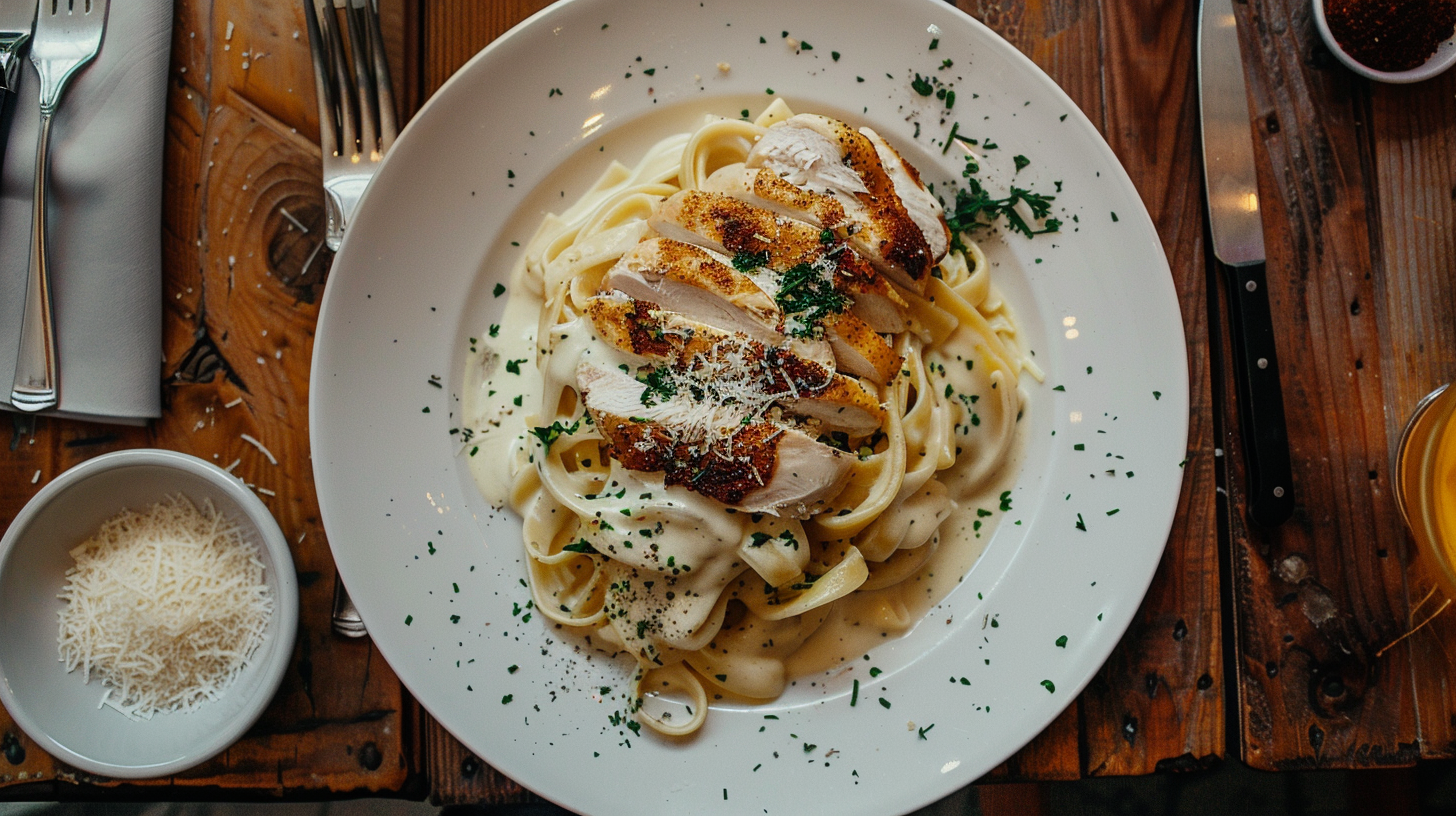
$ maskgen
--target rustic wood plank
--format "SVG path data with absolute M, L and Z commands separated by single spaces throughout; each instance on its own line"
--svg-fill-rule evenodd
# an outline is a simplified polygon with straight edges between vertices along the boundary
M 1387 368 L 1377 316 L 1382 295 L 1374 270 L 1380 266 L 1362 191 L 1375 182 L 1361 163 L 1367 124 L 1351 102 L 1371 89 L 1332 61 L 1313 31 L 1308 4 L 1286 0 L 1255 0 L 1237 9 L 1251 94 L 1270 274 L 1269 285 L 1289 427 L 1297 506 L 1293 519 L 1273 531 L 1251 528 L 1243 516 L 1245 481 L 1235 422 L 1226 429 L 1227 479 L 1244 761 L 1259 769 L 1409 765 L 1419 755 L 1408 643 L 1376 655 L 1404 631 L 1406 604 L 1397 545 L 1403 533 L 1390 496 L 1389 439 L 1385 408 Z M 1232 386 L 1227 384 L 1222 408 L 1230 418 L 1237 416 Z
M 483 3 L 472 0 L 436 0 L 426 4 L 423 25 L 423 80 L 426 98 L 436 90 L 467 61 L 488 44 L 515 25 L 550 4 L 549 0 L 495 0 Z
M 156 789 L 205 787 L 279 795 L 287 791 L 402 793 L 419 784 L 420 760 L 410 700 L 371 643 L 337 638 L 328 629 L 334 567 L 319 516 L 305 432 L 310 348 L 329 254 L 314 251 L 322 237 L 322 208 L 311 61 L 300 4 L 287 0 L 177 0 L 169 91 L 164 199 L 164 416 L 149 428 L 118 429 L 39 418 L 32 434 L 20 431 L 25 419 L 15 419 L 11 455 L 0 462 L 0 484 L 26 487 L 0 492 L 0 519 L 7 523 L 45 481 L 86 458 L 111 450 L 149 446 L 188 452 L 226 467 L 257 488 L 292 545 L 301 588 L 300 628 L 294 657 L 280 691 L 257 725 L 224 754 L 180 776 L 136 784 Z M 0 784 L 52 778 L 114 786 L 60 765 L 22 738 L 6 714 L 0 716 L 9 768 L 0 773 Z M 277 466 L 239 436 L 244 432 L 261 441 L 278 460 Z
M 1456 76 L 1448 74 L 1436 80 L 1411 86 L 1369 86 L 1363 116 L 1374 139 L 1367 170 L 1376 182 L 1367 198 L 1377 239 L 1372 284 L 1379 298 L 1373 303 L 1381 338 L 1381 368 L 1385 372 L 1386 436 L 1393 444 L 1418 400 L 1436 386 L 1456 380 L 1456 279 L 1450 272 L 1456 265 L 1456 135 L 1447 124 L 1456 119 Z M 1456 676 L 1456 651 L 1447 644 L 1456 643 L 1456 617 L 1449 608 L 1410 640 L 1422 757 L 1456 757 L 1456 690 L 1449 679 Z M 1415 608 L 1429 589 L 1411 575 L 1407 580 L 1410 604 Z M 1413 614 L 1417 622 L 1441 607 L 1439 595 Z

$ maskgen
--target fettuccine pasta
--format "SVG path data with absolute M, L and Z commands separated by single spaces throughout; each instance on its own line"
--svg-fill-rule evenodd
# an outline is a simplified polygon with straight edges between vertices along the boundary
M 1026 397 L 1019 377 L 1040 374 L 1022 350 L 1013 316 L 993 285 L 985 258 L 970 237 L 949 234 L 939 206 L 909 165 L 874 133 L 823 117 L 795 115 L 779 100 L 752 122 L 709 117 L 697 130 L 663 139 L 632 168 L 615 162 L 570 209 L 546 217 L 511 276 L 507 316 L 468 358 L 466 418 L 474 444 L 488 450 L 471 463 L 485 497 L 521 514 L 533 609 L 603 650 L 631 656 L 636 664 L 633 715 L 667 736 L 691 733 L 703 724 L 711 696 L 770 700 L 782 694 L 805 644 L 859 598 L 884 630 L 907 631 L 916 616 L 889 592 L 916 579 L 939 546 L 945 522 L 1004 477 Z M 641 703 L 658 695 L 683 701 L 676 716 Z

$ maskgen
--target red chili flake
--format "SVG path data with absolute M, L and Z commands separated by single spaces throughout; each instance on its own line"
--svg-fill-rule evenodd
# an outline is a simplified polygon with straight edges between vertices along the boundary
M 1402 71 L 1420 67 L 1456 29 L 1456 4 L 1448 0 L 1326 0 L 1326 17 L 1331 33 L 1347 54 L 1367 67 L 1382 71 Z

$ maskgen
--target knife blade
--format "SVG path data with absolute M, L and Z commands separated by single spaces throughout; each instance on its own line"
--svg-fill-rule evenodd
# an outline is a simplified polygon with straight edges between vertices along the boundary
M 1248 515 L 1255 523 L 1269 528 L 1288 520 L 1294 509 L 1292 469 L 1271 314 L 1266 290 L 1266 258 L 1247 92 L 1232 0 L 1202 0 L 1198 40 L 1198 66 L 1206 195 L 1213 252 L 1228 281 L 1230 321 L 1233 335 L 1235 377 L 1248 477 Z
M 3 167 L 4 156 L 20 82 L 20 66 L 24 61 L 23 52 L 33 33 L 38 5 L 37 0 L 0 0 L 0 167 Z

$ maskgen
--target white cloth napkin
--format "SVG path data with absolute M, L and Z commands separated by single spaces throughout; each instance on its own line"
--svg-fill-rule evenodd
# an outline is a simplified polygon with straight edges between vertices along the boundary
M 60 404 L 54 415 L 108 423 L 140 424 L 161 414 L 161 204 L 166 95 L 174 0 L 112 0 L 99 55 L 71 79 L 52 127 L 49 214 L 52 286 L 60 373 Z M 39 122 L 37 75 L 27 55 L 0 178 L 0 407 L 13 410 L 8 401 L 18 347 L 28 264 L 31 203 Z

